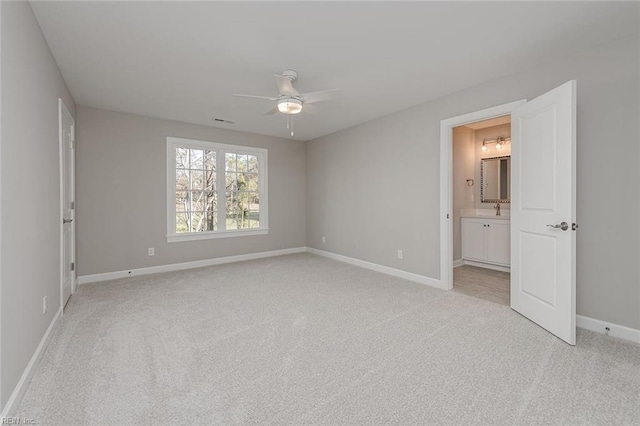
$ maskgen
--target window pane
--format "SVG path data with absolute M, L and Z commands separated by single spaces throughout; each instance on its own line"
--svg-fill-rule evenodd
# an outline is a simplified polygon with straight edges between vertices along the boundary
M 215 171 L 216 169 L 216 153 L 215 151 L 205 150 L 204 153 L 204 161 L 205 169 L 208 170 Z
M 218 210 L 217 201 L 217 194 L 214 192 L 205 192 L 205 211 L 212 212 L 212 211 L 216 211 Z
M 190 167 L 188 168 L 195 169 L 202 169 L 204 168 L 203 157 L 203 151 L 201 150 L 191 149 L 190 152 Z
M 206 204 L 205 195 L 207 193 L 200 191 L 192 191 L 191 194 L 191 204 L 188 210 L 191 211 L 197 211 L 201 212 L 205 210 L 205 202 Z
M 237 209 L 230 214 L 227 214 L 227 223 L 228 225 L 231 221 L 232 229 L 241 229 L 248 228 L 248 219 L 247 212 L 240 209 Z
M 217 214 L 218 213 L 210 211 L 206 213 L 205 226 L 205 230 L 209 231 L 213 231 L 217 230 Z
M 247 183 L 247 190 L 252 191 L 256 191 L 259 189 L 258 180 L 258 173 L 256 172 L 251 172 L 253 173 L 249 173 L 246 175 Z
M 212 191 L 216 191 L 216 176 L 215 171 L 210 170 L 206 170 L 204 173 L 205 177 L 205 183 L 204 181 L 205 189 Z
M 189 150 L 185 148 L 176 148 L 176 168 L 188 168 L 188 152 Z
M 236 208 L 239 210 L 247 210 L 248 204 L 248 194 L 245 192 L 241 192 L 239 191 L 236 195 Z
M 248 156 L 243 154 L 237 154 L 237 171 L 242 172 L 247 172 L 248 170 L 247 161 L 248 163 Z
M 258 157 L 253 155 L 249 155 L 248 158 L 248 172 L 251 173 L 257 173 L 258 171 Z
M 250 224 L 249 213 L 247 210 L 243 210 L 241 214 L 242 214 L 242 220 L 241 224 L 242 228 L 250 228 Z
M 250 211 L 248 214 L 250 228 L 259 228 L 259 212 L 255 211 Z
M 176 211 L 177 213 L 181 212 L 185 212 L 187 210 L 188 196 L 188 192 L 180 191 L 181 192 L 176 192 Z
M 227 215 L 231 213 L 236 210 L 236 200 L 233 192 L 227 192 L 225 196 L 225 203 Z
M 248 179 L 249 181 L 247 174 L 243 173 L 237 173 L 236 178 L 238 191 L 245 191 L 249 190 L 248 185 Z
M 200 190 L 204 189 L 204 172 L 201 170 L 190 170 L 191 176 L 191 189 L 196 190 Z
M 226 219 L 227 229 L 241 229 L 243 222 L 243 216 L 241 204 L 242 203 L 241 199 L 242 193 L 238 193 L 228 192 L 226 195 L 226 200 L 225 204 L 226 210 Z
M 256 192 L 250 192 L 252 193 L 248 193 L 248 207 L 247 205 L 248 210 L 253 211 L 258 211 L 260 210 L 258 193 Z
M 184 213 L 179 213 L 177 214 L 176 215 L 176 233 L 184 233 L 189 232 L 188 229 L 186 216 L 188 216 Z
M 204 216 L 203 212 L 195 212 L 195 211 L 191 213 L 191 232 L 200 232 L 204 230 L 205 217 Z
M 237 185 L 237 174 L 235 173 L 226 173 L 225 176 L 225 187 L 227 191 L 237 191 L 238 186 Z
M 260 192 L 259 155 L 234 152 L 224 152 L 225 147 L 218 148 L 213 144 L 209 147 L 186 146 L 175 148 L 175 188 L 168 188 L 175 193 L 175 200 L 173 216 L 175 217 L 175 233 L 180 234 L 219 230 L 218 218 L 224 217 L 226 230 L 260 228 Z M 217 172 L 219 155 L 223 156 L 224 182 L 218 182 Z
M 226 171 L 235 171 L 237 170 L 236 165 L 236 154 L 230 153 L 226 153 L 225 156 L 225 163 Z
M 237 226 L 237 222 L 233 219 L 227 218 L 226 223 L 226 229 L 229 230 L 234 230 L 238 229 Z
M 188 170 L 180 169 L 176 169 L 176 190 L 181 191 L 189 189 L 189 172 Z

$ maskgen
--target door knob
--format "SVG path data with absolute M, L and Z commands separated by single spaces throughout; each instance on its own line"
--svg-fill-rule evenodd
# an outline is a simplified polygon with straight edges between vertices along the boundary
M 63 218 L 63 224 L 71 223 L 73 220 L 74 219 L 69 219 Z
M 568 230 L 569 226 L 567 222 L 561 222 L 560 224 L 552 225 L 547 225 L 547 227 L 555 228 L 556 229 L 560 229 L 563 231 L 564 231 Z

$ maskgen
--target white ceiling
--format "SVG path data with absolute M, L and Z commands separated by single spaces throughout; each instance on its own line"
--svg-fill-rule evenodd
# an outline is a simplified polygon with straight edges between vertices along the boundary
M 342 89 L 339 99 L 308 106 L 295 120 L 295 139 L 308 140 L 487 81 L 557 59 L 638 30 L 635 3 L 583 2 L 530 3 L 516 2 L 210 2 L 32 2 L 32 7 L 75 100 L 82 105 L 288 138 L 284 115 L 262 116 L 272 105 L 267 101 L 234 98 L 233 92 L 271 96 L 277 93 L 272 74 L 294 67 L 300 74 L 296 87 L 305 92 L 334 88 Z M 213 116 L 237 122 L 233 124 L 218 124 L 212 121 Z

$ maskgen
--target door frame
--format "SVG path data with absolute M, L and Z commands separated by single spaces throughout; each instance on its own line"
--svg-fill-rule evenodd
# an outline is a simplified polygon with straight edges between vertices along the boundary
M 59 217 L 60 235 L 60 303 L 62 314 L 64 316 L 64 269 L 67 265 L 64 265 L 64 231 L 63 227 L 64 211 L 64 189 L 65 174 L 64 160 L 63 114 L 67 115 L 72 119 L 71 131 L 72 145 L 73 147 L 70 152 L 71 158 L 69 170 L 65 171 L 70 174 L 70 199 L 75 202 L 75 120 L 62 99 L 58 98 L 59 124 L 59 162 L 60 198 L 60 219 Z M 71 241 L 71 260 L 74 264 L 76 259 L 75 246 L 75 210 L 74 208 L 73 221 L 70 223 L 72 236 Z M 71 272 L 71 294 L 74 294 L 76 290 L 76 269 Z
M 453 167 L 452 160 L 453 128 L 463 125 L 511 114 L 515 108 L 526 103 L 526 99 L 516 101 L 446 119 L 441 121 L 440 130 L 440 281 L 447 290 L 453 289 L 453 234 L 452 177 Z

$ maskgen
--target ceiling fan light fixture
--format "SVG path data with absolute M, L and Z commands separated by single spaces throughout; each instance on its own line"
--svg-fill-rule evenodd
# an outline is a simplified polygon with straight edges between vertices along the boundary
M 302 103 L 299 99 L 289 98 L 287 99 L 283 99 L 278 102 L 278 110 L 285 114 L 299 114 L 302 110 Z

